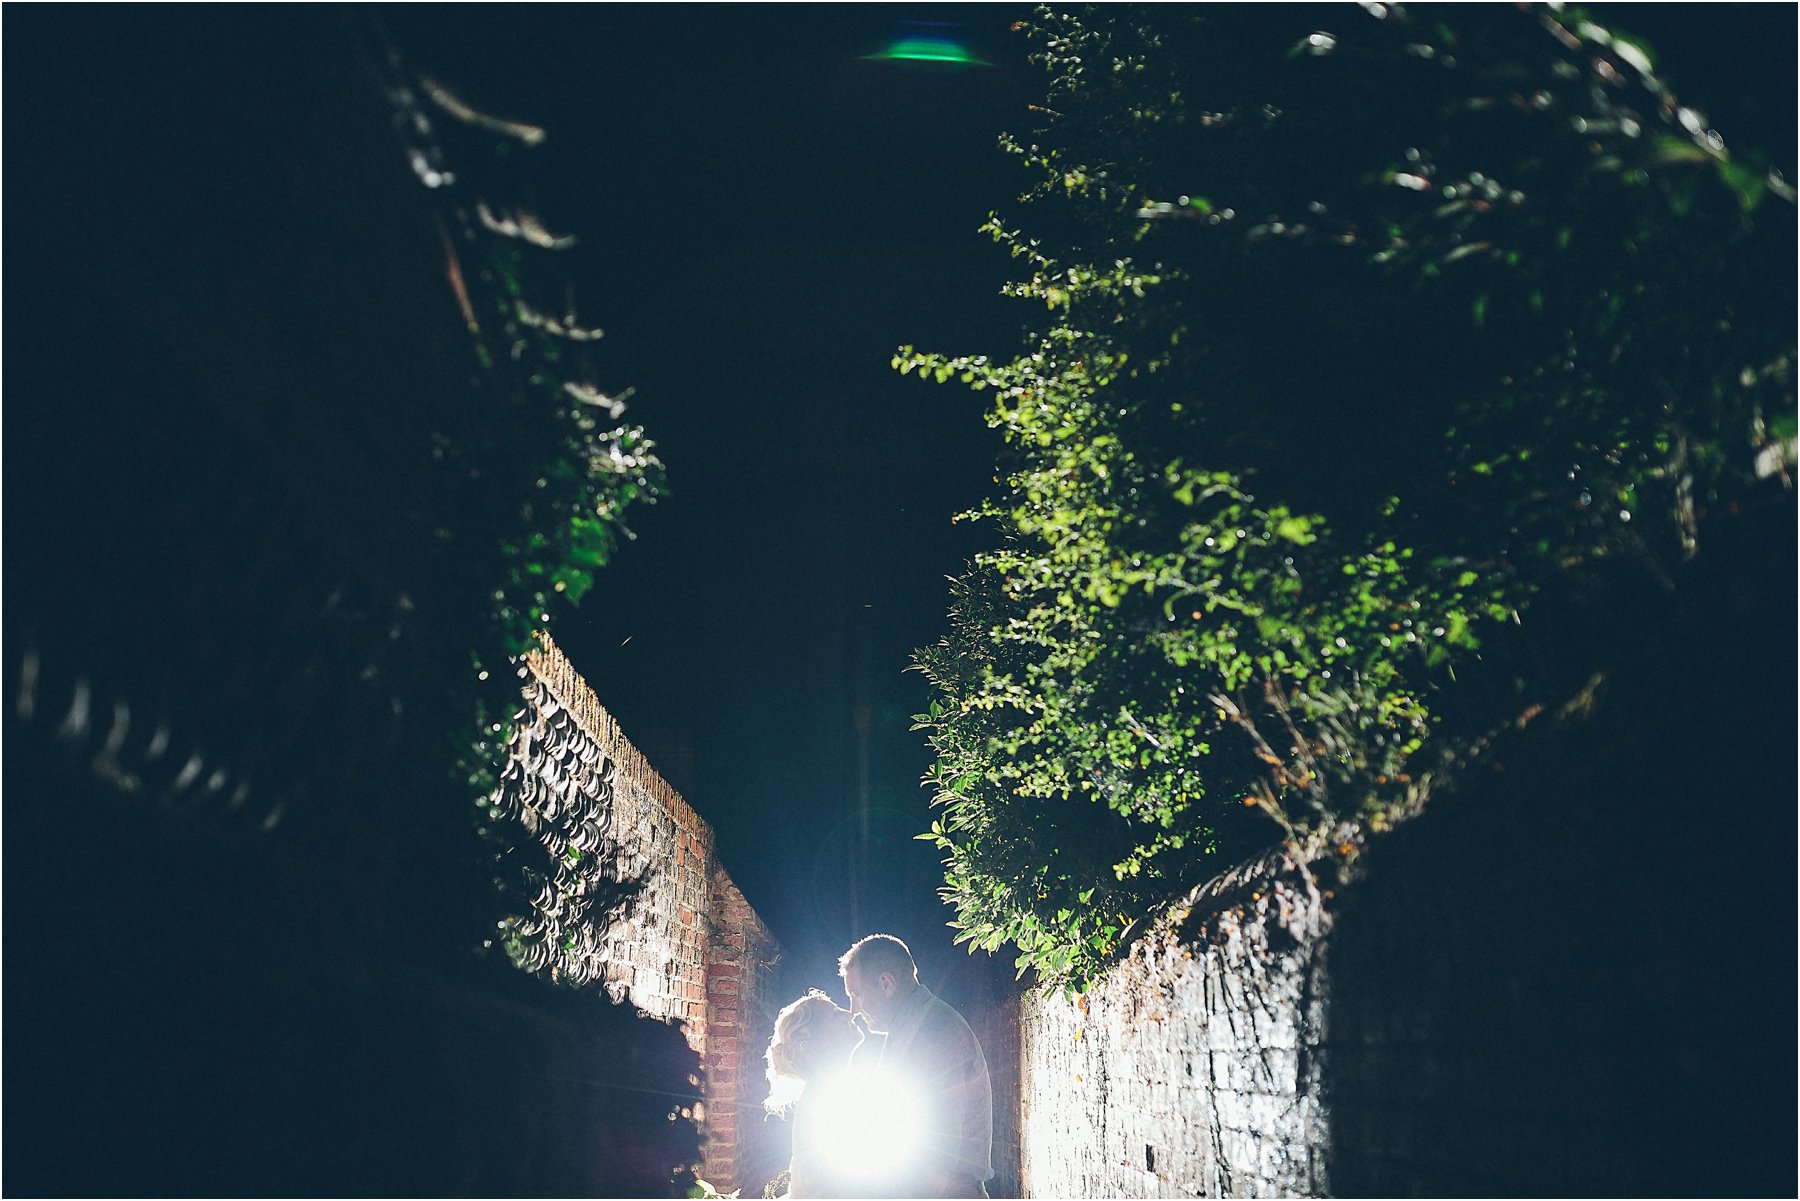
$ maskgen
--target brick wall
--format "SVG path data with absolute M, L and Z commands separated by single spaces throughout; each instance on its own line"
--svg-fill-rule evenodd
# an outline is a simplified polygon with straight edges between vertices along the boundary
M 1025 1196 L 1310 1196 L 1322 1192 L 1325 1125 L 1319 1097 L 1317 1051 L 1323 1032 L 1313 950 L 1322 912 L 1304 887 L 1284 878 L 1276 861 L 1257 861 L 1200 889 L 1134 945 L 1130 958 L 1079 999 L 1032 994 L 1022 1001 L 1020 1063 L 1021 1183 Z
M 1367 845 L 1353 879 L 1317 889 L 1277 857 L 1251 862 L 1194 892 L 1079 1001 L 1027 996 L 1021 1020 L 1019 1124 L 1025 1196 L 1645 1196 L 1788 1195 L 1796 1162 L 1793 697 L 1791 673 L 1750 690 L 1740 663 L 1668 637 L 1631 675 L 1615 674 L 1605 709 L 1584 724 L 1531 726 L 1417 817 Z M 1786 757 L 1733 754 L 1725 781 L 1721 748 L 1787 747 Z M 1693 706 L 1670 698 L 1729 695 L 1737 687 L 1744 704 Z
M 502 809 L 518 817 L 547 846 L 556 869 L 525 925 L 542 946 L 542 967 L 580 983 L 601 983 L 614 998 L 679 1026 L 706 1069 L 700 1122 L 706 1140 L 701 1175 L 723 1191 L 763 1183 L 746 1175 L 759 1151 L 760 1121 L 739 1129 L 740 1113 L 757 1111 L 765 1089 L 759 1064 L 773 1024 L 771 968 L 780 955 L 778 945 L 718 860 L 713 830 L 635 748 L 559 648 L 545 636 L 525 661 L 526 705 L 502 784 Z M 621 902 L 609 904 L 606 887 L 621 880 L 630 886 Z
M 763 1122 L 761 1100 L 767 1090 L 763 1069 L 763 1051 L 768 1042 L 779 1005 L 775 1004 L 773 941 L 764 924 L 726 874 L 716 870 L 712 881 L 710 943 L 706 986 L 710 1023 L 705 1065 L 713 1088 L 706 1112 L 706 1178 L 724 1189 L 746 1186 L 755 1190 L 780 1167 L 769 1162 L 778 1150 L 768 1144 L 775 1131 Z
M 1009 989 L 1005 998 L 975 996 L 965 1016 L 977 1037 L 989 1067 L 994 1114 L 992 1157 L 996 1174 L 986 1184 L 990 1197 L 1017 1197 L 1025 1195 L 1021 1178 L 1021 1120 L 1025 1099 L 1021 1089 L 1022 1037 L 1021 998 Z

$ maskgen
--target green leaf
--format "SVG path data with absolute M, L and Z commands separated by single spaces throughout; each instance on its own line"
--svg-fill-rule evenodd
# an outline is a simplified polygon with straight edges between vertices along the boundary
M 1308 545 L 1318 540 L 1311 532 L 1312 520 L 1303 516 L 1285 516 L 1278 521 L 1276 528 L 1277 536 L 1301 545 Z

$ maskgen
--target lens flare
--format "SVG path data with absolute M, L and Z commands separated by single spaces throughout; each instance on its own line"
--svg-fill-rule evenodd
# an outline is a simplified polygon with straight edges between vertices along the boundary
M 891 1069 L 878 1067 L 850 1068 L 808 1085 L 820 1091 L 815 1103 L 821 1116 L 821 1142 L 831 1159 L 833 1170 L 841 1176 L 872 1184 L 896 1175 L 911 1162 L 920 1144 L 924 1122 L 922 1101 L 915 1085 Z
M 864 57 L 872 60 L 936 62 L 957 65 L 991 65 L 963 45 L 947 37 L 914 35 L 897 39 L 881 51 Z

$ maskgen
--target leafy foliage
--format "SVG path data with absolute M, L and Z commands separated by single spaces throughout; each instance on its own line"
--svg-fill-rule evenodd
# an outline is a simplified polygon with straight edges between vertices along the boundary
M 1145 915 L 1266 834 L 1247 828 L 1246 808 L 1266 814 L 1301 855 L 1353 854 L 1357 836 L 1421 802 L 1432 781 L 1534 695 L 1568 689 L 1571 664 L 1540 670 L 1508 660 L 1509 682 L 1466 682 L 1553 586 L 1609 563 L 1630 562 L 1665 580 L 1697 550 L 1704 517 L 1788 487 L 1794 456 L 1793 188 L 1764 160 L 1725 141 L 1666 87 L 1647 48 L 1568 9 L 1469 8 L 1420 13 L 1375 4 L 1334 13 L 1325 31 L 1294 10 L 1108 9 L 1077 17 L 1045 12 L 1026 29 L 1052 82 L 1037 140 L 1003 140 L 1035 180 L 1022 198 L 1034 235 L 993 217 L 985 230 L 1027 268 L 1009 292 L 1044 309 L 1010 362 L 900 350 L 895 367 L 983 392 L 1006 446 L 997 495 L 966 517 L 990 523 L 997 538 L 954 585 L 950 635 L 916 657 L 940 696 L 920 719 L 938 756 L 928 778 L 944 813 L 926 836 L 948 853 L 946 887 L 962 939 L 991 952 L 1010 942 L 1044 979 L 1078 985 L 1100 969 Z
M 452 756 L 478 799 L 482 834 L 512 870 L 495 881 L 516 912 L 501 923 L 502 943 L 515 964 L 565 982 L 586 980 L 565 924 L 587 908 L 575 895 L 620 882 L 604 880 L 599 860 L 559 846 L 554 854 L 522 830 L 498 786 L 498 768 L 507 761 L 518 694 L 513 671 L 500 669 L 522 657 L 539 630 L 548 629 L 560 601 L 579 603 L 621 536 L 630 536 L 622 516 L 632 504 L 655 501 L 663 468 L 642 428 L 624 419 L 626 400 L 600 389 L 590 353 L 601 332 L 581 325 L 569 302 L 554 316 L 539 297 L 564 281 L 554 262 L 576 239 L 549 231 L 523 194 L 517 157 L 547 136 L 537 127 L 480 113 L 391 51 L 387 87 L 415 174 L 435 194 L 447 273 L 471 341 L 476 376 L 457 438 L 443 437 L 435 453 L 452 485 L 452 518 L 437 534 L 446 547 L 463 547 L 475 531 L 484 554 L 451 562 L 469 573 L 462 589 L 489 596 L 463 688 L 472 688 L 471 723 Z
M 9 864 L 7 938 L 31 967 L 16 996 L 41 1048 L 15 1074 L 44 1103 L 18 1170 L 63 1189 L 242 1194 L 247 1180 L 299 1195 L 348 1191 L 680 1194 L 698 1157 L 696 1057 L 678 1032 L 592 994 L 550 989 L 509 964 L 495 918 L 525 910 L 523 861 L 544 849 L 495 823 L 486 804 L 505 718 L 518 704 L 508 657 L 585 585 L 657 478 L 652 449 L 588 375 L 592 340 L 559 304 L 566 261 L 523 199 L 534 131 L 482 117 L 382 48 L 373 14 L 331 22 L 301 14 L 255 22 L 44 18 L 35 77 L 66 91 L 76 117 L 24 140 L 34 186 L 15 196 L 35 233 L 15 267 L 34 295 L 7 379 L 38 399 L 7 418 L 18 448 L 6 537 L 17 573 L 7 608 Z M 103 1075 L 117 1092 L 158 1097 L 126 1116 L 88 1083 Z M 489 1101 L 533 1079 L 533 1103 L 498 1114 Z M 393 105 L 357 69 L 347 23 Z M 172 49 L 152 64 L 131 48 L 159 38 Z M 399 125 L 412 174 L 384 121 Z

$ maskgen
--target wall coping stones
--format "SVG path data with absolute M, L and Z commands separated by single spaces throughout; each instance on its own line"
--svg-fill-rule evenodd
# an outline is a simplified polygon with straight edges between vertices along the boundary
M 700 830 L 709 856 L 714 850 L 715 832 L 623 733 L 616 719 L 600 703 L 591 688 L 547 633 L 538 631 L 539 647 L 527 652 L 525 659 L 530 668 L 569 712 L 579 727 L 595 741 L 625 776 L 637 781 L 649 797 L 670 812 L 683 830 Z

